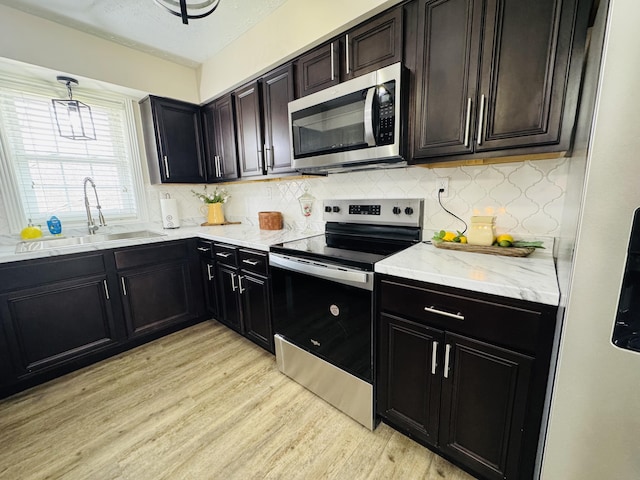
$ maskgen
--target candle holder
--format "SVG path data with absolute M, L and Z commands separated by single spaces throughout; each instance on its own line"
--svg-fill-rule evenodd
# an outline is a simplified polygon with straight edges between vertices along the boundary
M 298 198 L 302 213 L 305 218 L 305 227 L 304 232 L 308 232 L 311 230 L 309 226 L 309 218 L 312 214 L 315 197 L 308 192 L 308 188 L 305 188 L 305 193 Z

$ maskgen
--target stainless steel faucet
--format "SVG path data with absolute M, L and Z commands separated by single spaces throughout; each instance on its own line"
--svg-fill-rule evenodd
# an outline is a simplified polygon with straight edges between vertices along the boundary
M 88 197 L 87 192 L 87 182 L 89 182 L 93 188 L 95 194 L 96 202 L 96 207 L 98 211 L 99 226 L 106 226 L 106 222 L 101 210 L 101 206 L 99 200 L 95 184 L 92 178 L 88 177 L 85 177 L 83 183 L 84 181 L 84 198 L 85 206 L 87 217 L 87 222 L 89 234 L 91 235 L 95 234 L 99 227 L 98 225 L 96 225 L 91 214 L 90 206 Z

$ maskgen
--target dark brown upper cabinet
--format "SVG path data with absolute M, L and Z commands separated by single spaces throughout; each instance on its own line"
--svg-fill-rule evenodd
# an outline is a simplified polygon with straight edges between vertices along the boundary
M 576 0 L 542 0 L 535 2 L 521 2 L 517 0 L 419 0 L 417 5 L 418 25 L 416 52 L 416 82 L 413 139 L 413 157 L 426 159 L 445 156 L 457 156 L 474 153 L 474 157 L 484 157 L 566 151 L 570 149 L 572 130 L 575 119 L 588 14 L 587 6 Z
M 365 74 L 403 60 L 403 12 L 402 7 L 396 7 L 350 30 L 343 35 L 332 40 L 303 55 L 296 60 L 297 94 L 301 97 L 321 90 L 346 80 Z
M 171 99 L 149 96 L 140 102 L 144 138 L 149 169 L 150 180 L 152 184 L 165 183 L 202 183 L 207 181 L 201 132 L 200 107 L 196 105 Z
M 202 107 L 202 122 L 205 156 L 207 168 L 207 181 L 213 182 L 237 179 L 239 177 L 234 118 L 233 98 L 230 93 L 209 103 Z
M 294 92 L 293 64 L 288 64 L 271 72 L 263 77 L 261 82 L 263 95 L 262 94 L 264 122 L 264 156 L 266 173 L 273 174 L 292 172 L 292 163 L 291 152 L 288 113 L 288 103 L 295 99 Z
M 236 107 L 236 126 L 239 164 L 241 177 L 258 176 L 291 172 L 291 162 L 288 120 L 288 102 L 294 99 L 292 65 L 288 64 L 238 89 L 233 93 Z

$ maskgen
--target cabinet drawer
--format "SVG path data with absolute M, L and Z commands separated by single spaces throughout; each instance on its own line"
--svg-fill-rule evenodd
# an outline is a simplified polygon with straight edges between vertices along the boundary
M 235 267 L 239 266 L 238 265 L 237 255 L 238 247 L 232 245 L 216 243 L 214 245 L 214 252 L 216 261 L 220 263 Z
M 196 247 L 198 253 L 201 257 L 210 258 L 214 258 L 214 244 L 212 241 L 204 240 L 198 240 Z
M 470 336 L 500 345 L 526 352 L 535 352 L 538 344 L 541 327 L 541 312 L 519 307 L 505 305 L 482 299 L 477 299 L 459 294 L 441 292 L 424 286 L 414 286 L 383 279 L 380 283 L 380 309 L 384 312 L 412 319 L 429 325 Z
M 5 291 L 42 285 L 48 283 L 92 275 L 102 274 L 106 271 L 103 253 L 77 256 L 63 256 L 33 260 L 15 262 L 0 268 L 0 290 Z
M 264 276 L 268 276 L 267 266 L 268 268 L 268 256 L 267 252 L 263 252 L 247 249 L 239 249 L 239 265 L 241 269 L 255 273 Z
M 187 242 L 180 241 L 160 244 L 155 244 L 137 247 L 131 247 L 116 251 L 114 254 L 116 266 L 118 270 L 174 261 L 184 259 L 188 257 L 187 246 Z

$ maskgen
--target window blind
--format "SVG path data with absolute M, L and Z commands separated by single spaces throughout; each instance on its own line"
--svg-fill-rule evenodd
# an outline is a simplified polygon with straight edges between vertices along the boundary
M 0 123 L 2 130 L 4 161 L 9 163 L 8 170 L 14 181 L 13 189 L 18 194 L 24 222 L 30 217 L 35 223 L 44 225 L 46 220 L 52 215 L 58 216 L 62 222 L 86 222 L 83 183 L 84 177 L 91 177 L 95 182 L 103 212 L 108 222 L 138 218 L 138 212 L 126 109 L 126 98 L 110 99 L 83 95 L 80 99 L 91 107 L 96 133 L 96 140 L 72 140 L 58 136 L 51 99 L 67 97 L 58 89 L 41 85 L 24 84 L 0 78 Z M 91 206 L 95 207 L 95 198 L 91 188 L 88 192 Z

